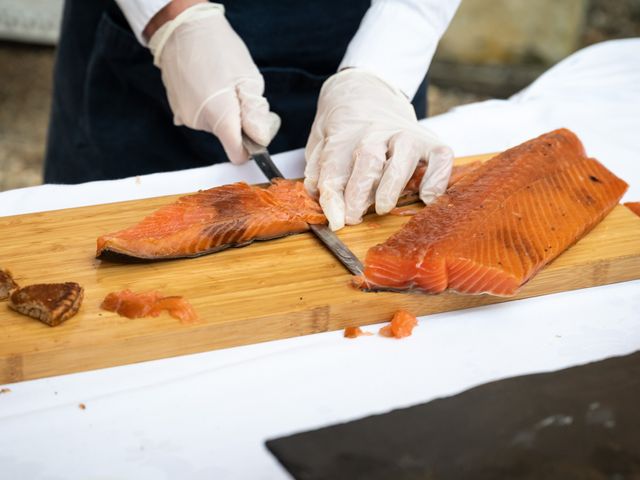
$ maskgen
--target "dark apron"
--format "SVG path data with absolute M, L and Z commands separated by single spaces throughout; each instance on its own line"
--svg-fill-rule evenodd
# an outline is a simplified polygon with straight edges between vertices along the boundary
M 136 175 L 204 166 L 227 160 L 221 145 L 212 134 L 175 126 L 159 70 L 153 65 L 150 51 L 139 44 L 113 0 L 66 0 L 54 75 L 54 90 L 45 164 L 44 180 L 48 183 L 78 183 L 92 180 L 121 178 Z M 261 0 L 235 0 L 225 6 L 227 19 L 247 45 L 265 80 L 265 95 L 271 107 L 282 119 L 282 126 L 270 146 L 272 154 L 305 146 L 315 112 L 318 94 L 323 82 L 334 73 L 370 2 L 361 0 L 348 2 L 331 0 L 265 2 Z M 413 101 L 419 119 L 426 115 L 426 89 L 424 81 Z

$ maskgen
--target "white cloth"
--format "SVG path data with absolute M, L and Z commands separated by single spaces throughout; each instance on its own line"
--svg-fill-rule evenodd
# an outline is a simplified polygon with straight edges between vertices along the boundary
M 358 67 L 371 71 L 398 88 L 409 98 L 413 97 L 425 75 L 440 39 L 450 22 L 461 0 L 373 0 L 356 34 L 350 43 L 339 68 Z M 147 45 L 142 33 L 151 18 L 170 1 L 168 0 L 116 0 L 141 44 Z
M 339 331 L 9 385 L 12 392 L 0 395 L 0 464 L 5 478 L 86 479 L 134 478 L 139 479 L 284 479 L 289 477 L 264 447 L 265 439 L 361 417 L 450 395 L 485 382 L 514 375 L 553 370 L 631 352 L 640 349 L 640 280 L 424 317 L 411 337 L 398 341 L 375 336 L 346 340 Z M 497 151 L 563 125 L 577 131 L 590 153 L 631 184 L 626 198 L 640 200 L 638 109 L 640 105 L 640 39 L 604 43 L 590 48 L 566 60 L 512 99 L 477 103 L 425 121 L 461 155 Z M 250 182 L 264 181 L 252 163 L 238 167 L 228 164 L 144 177 L 74 186 L 43 186 L 0 193 L 0 215 L 190 191 L 243 178 Z M 303 169 L 302 150 L 274 157 L 287 176 L 301 176 Z M 376 332 L 378 325 L 364 329 Z
M 149 22 L 162 8 L 168 4 L 172 0 L 115 0 L 122 11 L 138 41 L 146 47 L 147 42 L 143 35 L 143 32 Z

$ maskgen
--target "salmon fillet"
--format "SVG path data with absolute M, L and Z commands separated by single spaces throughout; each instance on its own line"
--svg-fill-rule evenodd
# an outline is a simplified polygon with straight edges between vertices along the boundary
M 159 209 L 132 227 L 102 236 L 97 239 L 97 257 L 104 258 L 124 257 L 147 260 L 193 257 L 216 252 L 226 248 L 244 246 L 256 240 L 266 240 L 307 231 L 310 224 L 322 224 L 327 222 L 319 204 L 307 194 L 301 182 L 290 180 L 278 179 L 267 188 L 248 185 L 242 182 L 213 188 L 180 198 L 177 202 Z M 479 162 L 454 167 L 449 185 L 458 181 L 479 166 Z M 408 195 L 416 192 L 427 166 L 423 165 L 417 168 L 404 193 Z
M 546 134 L 495 156 L 462 178 L 434 203 L 427 206 L 387 241 L 370 249 L 366 255 L 364 277 L 357 280 L 358 286 L 366 289 L 419 290 L 430 293 L 438 293 L 448 289 L 467 294 L 487 293 L 503 296 L 511 296 L 539 270 L 594 227 L 618 202 L 628 186 L 596 160 L 587 157 L 580 141 L 575 134 L 565 128 Z
M 285 180 L 277 180 L 267 188 L 250 186 L 245 183 L 236 183 L 210 189 L 180 198 L 177 202 L 159 209 L 134 226 L 117 232 L 102 236 L 97 239 L 97 257 L 113 253 L 141 259 L 162 259 L 192 257 L 212 253 L 231 246 L 243 246 L 255 240 L 264 240 L 309 230 L 309 224 L 325 223 L 326 219 L 319 205 L 308 195 L 300 182 Z
M 628 203 L 624 203 L 624 205 L 637 215 L 640 216 L 640 202 L 626 202 Z
M 453 166 L 447 187 L 449 188 L 466 176 L 481 166 L 483 162 L 478 160 L 469 163 Z M 426 162 L 422 161 L 421 160 L 402 193 L 402 195 L 408 195 L 416 193 L 419 191 L 419 187 L 427 167 Z

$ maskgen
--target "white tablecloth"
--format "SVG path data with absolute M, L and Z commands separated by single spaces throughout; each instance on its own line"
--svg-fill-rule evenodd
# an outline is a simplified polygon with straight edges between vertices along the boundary
M 132 478 L 141 479 L 281 479 L 289 477 L 264 447 L 265 439 L 357 418 L 450 395 L 485 382 L 514 375 L 552 370 L 632 352 L 640 348 L 640 280 L 421 318 L 413 336 L 399 341 L 372 336 L 350 341 L 334 332 L 8 385 L 11 391 L 0 395 L 0 474 L 1 478 L 94 479 Z M 588 151 L 631 185 L 625 199 L 640 199 L 640 38 L 599 44 L 569 57 L 511 99 L 481 102 L 423 121 L 462 155 L 502 150 L 556 127 L 568 126 L 580 136 Z M 191 191 L 237 180 L 264 181 L 254 164 L 242 166 L 222 165 L 128 179 L 71 186 L 46 185 L 0 193 L 0 216 Z M 301 150 L 274 156 L 286 176 L 302 176 L 303 158 Z

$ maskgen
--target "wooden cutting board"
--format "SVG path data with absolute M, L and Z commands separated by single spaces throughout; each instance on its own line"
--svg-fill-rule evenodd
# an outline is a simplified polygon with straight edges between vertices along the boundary
M 97 237 L 133 224 L 155 209 L 173 201 L 178 195 L 141 200 L 0 218 L 0 266 L 11 270 L 19 284 L 74 281 L 85 287 L 85 297 L 80 313 L 54 329 L 11 310 L 0 302 L 0 384 L 198 352 L 386 321 L 401 307 L 422 315 L 640 278 L 640 218 L 620 205 L 589 234 L 531 280 L 516 297 L 465 296 L 451 293 L 436 295 L 361 292 L 350 286 L 350 275 L 310 233 L 250 245 L 198 258 L 140 264 L 120 264 L 103 262 L 94 258 Z M 158 290 L 168 295 L 182 295 L 191 302 L 202 320 L 197 325 L 184 325 L 164 313 L 161 317 L 130 320 L 99 309 L 99 305 L 107 293 L 127 288 L 136 291 Z M 369 215 L 361 225 L 346 228 L 339 232 L 340 238 L 362 259 L 370 246 L 383 241 L 410 217 Z M 460 163 L 486 158 L 486 156 L 461 158 Z

